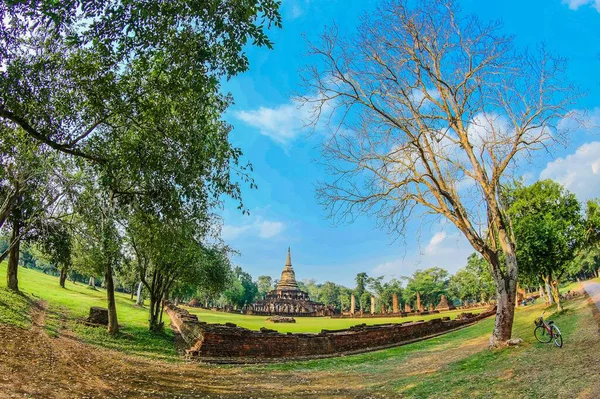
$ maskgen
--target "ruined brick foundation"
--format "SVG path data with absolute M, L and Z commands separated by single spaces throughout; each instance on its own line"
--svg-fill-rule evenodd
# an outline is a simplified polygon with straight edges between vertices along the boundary
M 166 304 L 165 310 L 169 315 L 173 325 L 179 332 L 190 348 L 187 352 L 189 356 L 198 358 L 203 361 L 217 363 L 252 363 L 270 361 L 313 359 L 360 353 L 402 345 L 445 333 L 474 323 L 495 314 L 495 309 L 491 308 L 477 315 L 466 313 L 453 321 L 447 317 L 425 321 L 408 322 L 397 324 L 385 324 L 368 326 L 363 324 L 342 330 L 324 330 L 320 333 L 280 333 L 263 327 L 260 331 L 254 331 L 239 327 L 232 323 L 220 324 L 210 324 L 198 321 L 196 316 L 171 304 Z

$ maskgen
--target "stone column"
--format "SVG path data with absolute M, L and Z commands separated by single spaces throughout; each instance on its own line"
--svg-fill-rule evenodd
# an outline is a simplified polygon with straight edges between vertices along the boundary
M 417 309 L 419 312 L 423 312 L 424 310 L 424 309 L 421 303 L 420 296 L 420 294 L 421 293 L 417 292 L 416 305 Z
M 372 315 L 375 314 L 375 297 L 373 296 L 371 296 L 371 313 Z
M 394 314 L 399 313 L 399 309 L 398 298 L 397 293 L 394 293 L 393 296 L 393 312 Z
M 350 312 L 353 316 L 355 313 L 355 296 L 352 292 L 351 297 L 351 303 Z
M 411 313 L 412 311 L 412 310 L 409 305 L 407 301 L 405 304 L 405 313 Z

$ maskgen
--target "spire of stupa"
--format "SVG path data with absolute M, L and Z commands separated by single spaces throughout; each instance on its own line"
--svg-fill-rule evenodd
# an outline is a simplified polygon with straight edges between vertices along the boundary
M 282 272 L 281 277 L 277 286 L 277 290 L 297 290 L 298 286 L 295 277 L 295 273 L 292 267 L 291 258 L 291 251 L 289 246 L 287 256 L 286 263 Z

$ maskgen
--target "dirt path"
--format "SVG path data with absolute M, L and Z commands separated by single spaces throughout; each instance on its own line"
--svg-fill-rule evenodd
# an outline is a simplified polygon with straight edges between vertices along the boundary
M 0 324 L 0 398 L 180 398 L 331 398 L 335 397 L 352 398 L 393 397 L 386 393 L 374 394 L 386 379 L 398 373 L 406 374 L 417 373 L 427 377 L 449 362 L 459 359 L 486 348 L 486 337 L 465 342 L 457 348 L 437 347 L 432 351 L 423 352 L 418 357 L 410 357 L 400 365 L 396 362 L 391 362 L 389 368 L 380 363 L 375 376 L 370 370 L 329 370 L 313 371 L 309 370 L 273 371 L 262 367 L 220 366 L 178 362 L 172 363 L 145 359 L 83 344 L 66 331 L 54 339 L 44 331 L 45 304 L 41 303 L 32 313 L 33 326 L 29 331 L 10 326 Z M 444 350 L 444 361 L 432 361 Z
M 580 283 L 582 284 L 582 285 L 588 294 L 590 298 L 596 305 L 599 310 L 600 310 L 600 283 L 599 283 L 592 281 L 585 281 Z

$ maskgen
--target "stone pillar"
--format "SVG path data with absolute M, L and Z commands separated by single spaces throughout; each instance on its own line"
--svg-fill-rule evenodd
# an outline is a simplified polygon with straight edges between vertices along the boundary
M 352 292 L 351 297 L 351 303 L 350 312 L 353 316 L 355 313 L 355 296 Z
M 371 296 L 371 313 L 372 315 L 375 314 L 375 297 L 373 296 Z
M 424 310 L 424 309 L 421 303 L 420 294 L 421 293 L 417 292 L 416 305 L 417 309 L 419 312 L 423 312 Z
M 433 311 L 434 309 L 434 305 L 430 303 L 429 306 L 429 311 Z
M 412 311 L 407 301 L 405 304 L 405 313 L 411 313 Z
M 399 313 L 398 298 L 397 293 L 394 293 L 393 296 L 393 312 L 394 314 Z
M 386 306 L 387 305 L 383 304 L 381 306 L 381 311 L 384 315 L 387 311 Z

